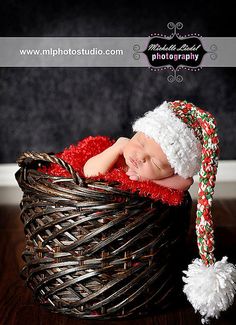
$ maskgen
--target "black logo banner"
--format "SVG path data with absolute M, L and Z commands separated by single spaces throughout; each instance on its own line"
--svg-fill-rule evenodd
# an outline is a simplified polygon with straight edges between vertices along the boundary
M 155 33 L 151 37 L 145 50 L 140 52 L 140 47 L 137 43 L 133 47 L 134 52 L 133 57 L 136 61 L 140 59 L 140 53 L 145 54 L 149 62 L 151 71 L 170 69 L 174 73 L 168 75 L 167 79 L 170 83 L 175 81 L 179 82 L 183 82 L 183 76 L 177 72 L 182 69 L 185 69 L 195 71 L 202 69 L 201 65 L 203 58 L 206 53 L 210 53 L 210 57 L 214 59 L 218 58 L 216 53 L 217 48 L 214 44 L 210 47 L 211 51 L 206 51 L 203 46 L 201 40 L 200 35 L 195 34 L 185 35 L 181 35 L 176 31 L 183 28 L 183 23 L 179 22 L 175 23 L 171 22 L 167 24 L 168 29 L 175 31 L 169 36 Z
M 146 54 L 148 59 L 151 66 L 156 67 L 171 66 L 175 69 L 180 66 L 185 66 L 194 68 L 199 66 L 205 53 L 207 53 L 203 47 L 199 38 L 196 37 L 180 38 L 175 34 L 172 38 L 168 39 L 167 38 L 155 37 L 150 40 L 146 50 L 142 53 Z

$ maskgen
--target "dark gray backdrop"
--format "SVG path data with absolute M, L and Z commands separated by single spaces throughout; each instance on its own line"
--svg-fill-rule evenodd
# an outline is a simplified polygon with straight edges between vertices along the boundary
M 184 82 L 171 84 L 166 81 L 167 72 L 151 72 L 145 68 L 0 68 L 0 136 L 1 140 L 0 153 L 0 163 L 13 163 L 21 152 L 31 150 L 43 152 L 60 151 L 65 147 L 89 135 L 106 135 L 116 138 L 120 136 L 129 136 L 131 132 L 130 124 L 136 117 L 160 104 L 163 100 L 186 99 L 212 112 L 217 118 L 221 145 L 221 159 L 236 159 L 235 129 L 236 119 L 235 105 L 236 101 L 236 68 L 206 68 L 199 72 L 183 72 Z M 180 4 L 149 1 L 138 5 L 138 2 L 118 1 L 113 3 L 106 1 L 74 1 L 45 3 L 26 1 L 9 1 L 0 5 L 0 36 L 141 36 L 145 37 L 154 32 L 169 33 L 166 26 L 169 21 L 182 21 L 184 25 L 183 33 L 199 33 L 203 36 L 236 36 L 233 24 L 233 11 L 219 5 L 214 1 Z M 227 24 L 222 23 L 223 17 L 227 19 Z

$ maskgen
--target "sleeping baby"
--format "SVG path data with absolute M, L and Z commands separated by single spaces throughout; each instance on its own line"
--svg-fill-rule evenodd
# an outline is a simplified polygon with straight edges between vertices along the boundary
M 131 180 L 141 181 L 144 180 L 150 180 L 155 183 L 163 186 L 184 191 L 189 189 L 189 188 L 193 183 L 193 178 L 189 177 L 185 178 L 177 174 L 174 169 L 170 164 L 165 153 L 157 141 L 143 132 L 137 131 L 131 139 L 123 137 L 120 137 L 113 145 L 97 155 L 91 158 L 85 163 L 83 171 L 86 177 L 96 176 L 100 173 L 105 173 L 115 167 L 123 167 L 126 173 Z

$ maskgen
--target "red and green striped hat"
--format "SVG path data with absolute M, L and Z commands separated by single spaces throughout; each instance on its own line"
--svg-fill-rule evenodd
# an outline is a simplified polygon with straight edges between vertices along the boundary
M 201 163 L 199 173 L 199 181 L 198 198 L 196 222 L 197 241 L 200 255 L 205 265 L 214 264 L 215 260 L 213 253 L 214 245 L 213 224 L 211 212 L 212 200 L 214 192 L 219 156 L 219 139 L 217 134 L 216 121 L 212 114 L 186 101 L 177 100 L 171 103 L 170 106 L 177 117 L 181 119 L 188 127 L 192 129 L 196 137 L 200 142 L 202 146 L 201 153 Z
M 214 249 L 214 243 L 213 224 L 211 212 L 212 201 L 215 185 L 219 154 L 219 140 L 217 135 L 216 122 L 213 116 L 209 113 L 191 103 L 184 100 L 176 100 L 173 102 L 165 102 L 161 105 L 152 111 L 147 112 L 132 125 L 135 132 L 139 131 L 154 139 L 159 144 L 166 155 L 169 162 L 174 171 L 182 177 L 187 178 L 199 173 L 199 181 L 198 198 L 196 222 L 196 230 L 199 252 L 201 259 L 197 258 L 190 263 L 187 270 L 182 272 L 186 275 L 183 277 L 184 285 L 183 290 L 196 311 L 201 314 L 203 324 L 208 323 L 210 317 L 219 317 L 221 311 L 225 310 L 233 303 L 236 290 L 236 266 L 226 261 L 228 257 L 224 256 L 221 261 L 216 261 L 213 253 Z
M 176 100 L 172 102 L 165 102 L 161 105 L 152 111 L 148 111 L 144 116 L 135 121 L 133 125 L 133 130 L 137 132 L 140 131 L 154 139 L 159 144 L 166 155 L 171 167 L 174 168 L 175 172 L 184 178 L 191 177 L 199 172 L 199 183 L 196 227 L 197 239 L 200 255 L 205 265 L 214 264 L 214 257 L 213 253 L 214 247 L 213 227 L 211 211 L 212 199 L 214 191 L 218 162 L 219 152 L 219 141 L 217 133 L 215 118 L 208 112 L 184 100 Z
M 236 266 L 228 262 L 226 255 L 220 261 L 216 261 L 213 253 L 214 249 L 214 243 L 213 224 L 211 210 L 213 196 L 214 192 L 219 155 L 219 141 L 217 133 L 216 122 L 213 116 L 208 112 L 184 100 L 177 100 L 172 102 L 165 102 L 161 105 L 153 110 L 146 113 L 133 124 L 133 130 L 137 132 L 139 131 L 151 137 L 159 144 L 166 155 L 171 167 L 182 177 L 187 178 L 199 173 L 199 180 L 198 199 L 196 221 L 196 230 L 198 247 L 201 259 L 197 258 L 190 263 L 187 270 L 182 272 L 186 275 L 182 278 L 185 284 L 183 288 L 184 292 L 196 311 L 201 314 L 203 324 L 207 323 L 211 317 L 219 317 L 221 311 L 225 310 L 233 303 L 236 290 Z

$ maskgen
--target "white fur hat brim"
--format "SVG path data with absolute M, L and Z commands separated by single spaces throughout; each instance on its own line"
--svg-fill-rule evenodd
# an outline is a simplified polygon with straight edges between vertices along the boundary
M 196 138 L 194 132 L 179 118 L 175 115 L 171 108 L 170 109 L 166 100 L 163 104 L 151 111 L 146 112 L 144 116 L 136 120 L 133 125 L 133 131 L 138 132 L 142 132 L 156 141 L 161 147 L 164 153 L 165 153 L 170 164 L 177 174 L 185 178 L 192 177 L 199 172 L 201 164 L 201 151 L 202 149 L 200 141 Z

